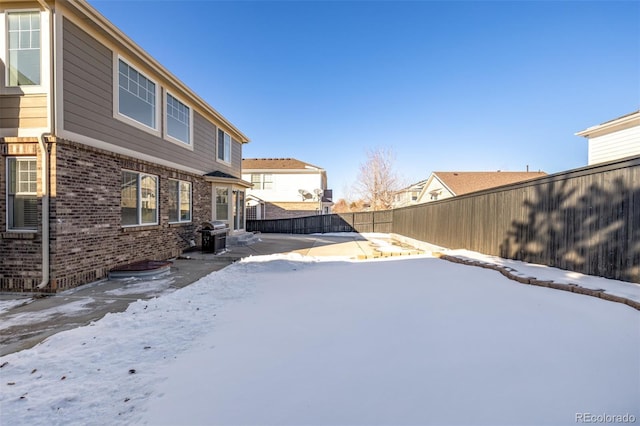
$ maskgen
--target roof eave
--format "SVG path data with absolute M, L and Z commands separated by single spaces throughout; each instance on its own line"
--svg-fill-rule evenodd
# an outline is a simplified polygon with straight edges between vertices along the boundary
M 575 133 L 576 136 L 580 136 L 588 138 L 591 135 L 598 132 L 603 132 L 611 129 L 616 127 L 620 127 L 630 125 L 640 125 L 640 110 L 635 112 L 613 120 L 594 126 L 588 128 L 579 132 Z
M 202 109 L 208 113 L 227 128 L 238 141 L 242 143 L 247 143 L 251 140 L 210 105 L 199 96 L 137 44 L 120 30 L 99 12 L 84 0 L 58 0 L 59 2 L 68 4 L 90 19 L 111 37 L 124 46 L 147 63 L 156 72 L 181 90 L 186 94 Z
M 253 184 L 242 179 L 234 178 L 230 178 L 210 176 L 205 175 L 204 178 L 205 181 L 213 183 L 227 184 L 231 184 L 241 186 L 247 188 L 252 188 Z

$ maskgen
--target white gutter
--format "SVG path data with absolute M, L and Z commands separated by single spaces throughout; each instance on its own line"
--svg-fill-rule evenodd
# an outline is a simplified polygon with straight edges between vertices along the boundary
M 49 207 L 50 197 L 49 186 L 50 164 L 49 152 L 45 138 L 46 132 L 37 137 L 41 154 L 41 167 L 42 171 L 41 175 L 42 189 L 42 281 L 36 288 L 43 289 L 48 285 L 50 280 L 50 216 Z M 49 6 L 45 0 L 37 0 L 44 9 L 49 11 L 49 27 L 50 35 L 49 39 L 50 43 L 49 49 L 50 61 L 49 59 L 50 71 L 49 100 L 50 104 L 49 113 L 49 123 L 50 134 L 53 135 L 55 127 L 55 118 L 54 114 L 55 108 L 55 100 L 54 95 L 55 85 L 54 72 L 55 68 L 54 55 L 55 57 L 54 44 L 55 33 L 54 24 L 54 12 L 53 8 Z

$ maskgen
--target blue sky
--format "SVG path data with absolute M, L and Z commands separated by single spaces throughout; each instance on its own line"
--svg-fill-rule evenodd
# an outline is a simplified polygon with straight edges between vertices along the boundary
M 252 139 L 244 148 L 244 158 L 293 157 L 325 168 L 335 198 L 346 196 L 369 149 L 391 147 L 396 154 L 395 167 L 408 184 L 427 178 L 432 171 L 518 171 L 527 168 L 552 173 L 587 165 L 587 142 L 575 132 L 640 109 L 640 1 L 372 1 L 360 0 L 218 1 L 88 0 L 100 12 Z

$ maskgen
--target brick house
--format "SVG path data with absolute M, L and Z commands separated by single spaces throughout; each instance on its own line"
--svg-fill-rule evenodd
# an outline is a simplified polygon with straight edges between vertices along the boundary
M 325 169 L 294 158 L 250 158 L 242 160 L 242 175 L 243 179 L 252 183 L 251 189 L 247 190 L 247 215 L 252 219 L 277 219 L 299 217 L 321 214 L 330 214 L 332 204 L 332 190 L 327 188 L 327 174 Z
M 115 267 L 145 259 L 163 260 L 174 257 L 198 242 L 201 222 L 216 219 L 226 221 L 232 234 L 244 233 L 244 193 L 251 184 L 241 179 L 242 146 L 250 139 L 83 0 L 21 0 L 0 3 L 0 232 L 0 291 L 33 291 L 56 292 L 104 278 Z

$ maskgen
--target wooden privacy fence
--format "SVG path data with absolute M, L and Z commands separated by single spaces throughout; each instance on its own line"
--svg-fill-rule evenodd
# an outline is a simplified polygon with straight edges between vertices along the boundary
M 246 220 L 246 230 L 251 232 L 301 234 L 341 232 L 375 232 L 388 233 L 392 232 L 392 211 L 381 211 L 379 212 L 369 212 L 347 213 L 324 215 L 319 215 L 296 218 L 264 220 Z
M 640 283 L 640 156 L 628 159 L 582 168 L 547 176 L 523 183 L 515 184 L 435 202 L 393 210 L 392 232 L 452 249 L 462 248 L 507 258 L 552 266 L 593 275 Z
M 388 211 L 336 214 L 277 220 L 247 220 L 247 230 L 272 233 L 382 232 L 393 233 L 452 249 L 462 248 L 496 256 L 552 266 L 588 274 L 640 283 L 640 156 L 546 176 L 522 183 L 510 185 L 438 201 Z

